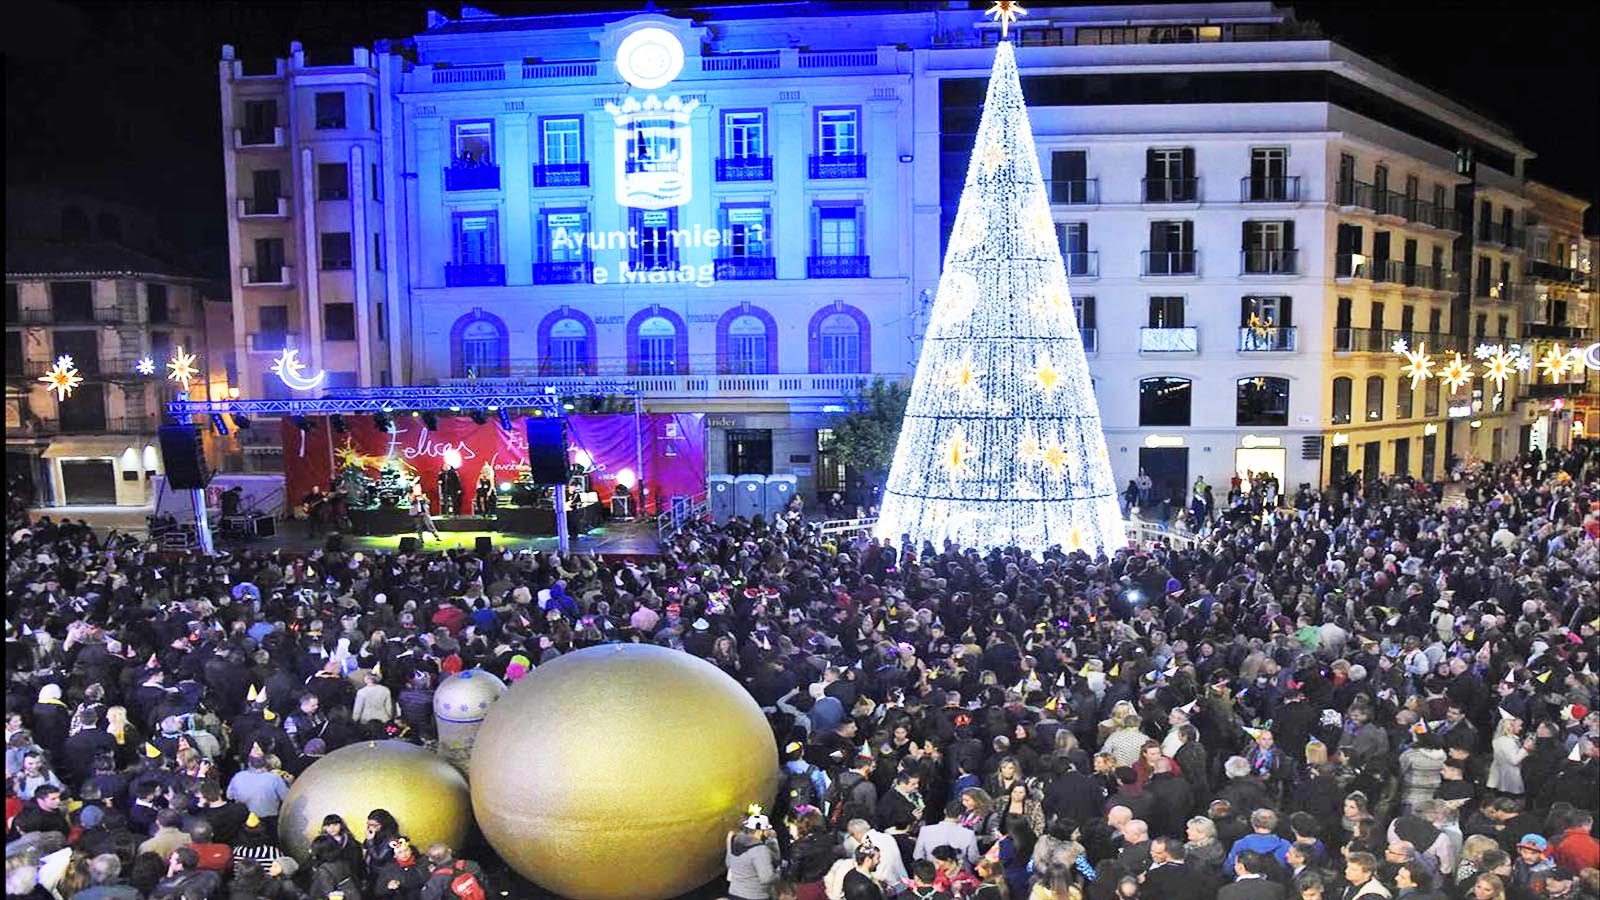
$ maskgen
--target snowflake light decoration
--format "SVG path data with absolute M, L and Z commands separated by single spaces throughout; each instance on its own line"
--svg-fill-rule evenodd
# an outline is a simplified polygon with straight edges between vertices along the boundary
M 54 364 L 38 381 L 46 384 L 48 390 L 56 393 L 58 402 L 67 399 L 76 387 L 83 383 L 83 379 L 76 368 L 71 355 L 60 355 Z
M 1515 369 L 1516 357 L 1502 348 L 1496 347 L 1494 353 L 1485 358 L 1482 371 L 1483 377 L 1487 380 L 1494 383 L 1496 391 L 1503 391 L 1505 382 Z
M 152 357 L 146 356 L 138 361 L 135 366 L 135 370 L 137 374 L 147 376 L 155 374 L 156 369 L 156 365 Z
M 1409 344 L 1405 338 L 1401 337 L 1396 339 L 1391 346 L 1391 351 L 1398 355 L 1402 355 L 1406 354 L 1409 348 Z
M 1480 360 L 1486 360 L 1501 352 L 1501 346 L 1484 343 L 1480 343 L 1474 350 L 1474 356 Z
M 1399 351 L 1407 360 L 1406 364 L 1401 367 L 1401 373 L 1409 377 L 1413 391 L 1434 374 L 1434 360 L 1427 354 L 1425 342 L 1419 344 L 1416 350 Z
M 1571 353 L 1563 349 L 1560 343 L 1554 343 L 1538 361 L 1539 368 L 1552 382 L 1559 381 L 1572 367 Z
M 1450 388 L 1451 393 L 1457 392 L 1471 381 L 1473 375 L 1472 368 L 1468 365 L 1459 353 L 1454 353 L 1452 359 L 1439 374 L 1440 379 Z
M 196 355 L 186 352 L 182 346 L 177 346 L 172 357 L 167 363 L 168 373 L 168 380 L 178 383 L 186 392 L 189 388 L 191 381 L 198 376 L 198 368 L 194 365 L 197 359 Z

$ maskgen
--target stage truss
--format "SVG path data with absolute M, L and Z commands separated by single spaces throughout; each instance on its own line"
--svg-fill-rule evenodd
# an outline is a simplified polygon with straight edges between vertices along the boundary
M 580 390 L 541 384 L 515 384 L 495 383 L 418 387 L 377 387 L 328 390 L 320 397 L 277 399 L 233 399 L 211 400 L 176 399 L 167 403 L 167 412 L 175 422 L 184 422 L 196 416 L 226 415 L 275 416 L 391 413 L 409 411 L 458 412 L 510 410 L 527 410 L 550 416 L 565 416 L 565 400 L 576 397 L 621 397 L 633 400 L 637 411 L 638 396 L 633 386 L 625 381 L 586 384 Z

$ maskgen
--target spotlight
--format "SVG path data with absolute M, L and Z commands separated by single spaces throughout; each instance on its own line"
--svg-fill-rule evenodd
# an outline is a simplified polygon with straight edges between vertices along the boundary
M 226 436 L 230 433 L 224 416 L 220 413 L 211 415 L 212 424 L 219 436 Z
M 251 420 L 243 414 L 234 413 L 232 416 L 234 424 L 239 430 L 245 430 L 251 428 Z
M 434 413 L 430 411 L 420 413 L 421 418 L 425 428 L 429 431 L 436 431 L 438 428 L 438 422 Z
M 313 428 L 312 424 L 308 418 L 302 415 L 297 415 L 292 418 L 293 423 L 301 430 L 308 433 Z
M 470 412 L 470 417 L 474 423 L 481 426 L 487 423 L 487 414 L 482 410 L 475 409 Z
M 509 433 L 512 429 L 512 422 L 510 412 L 504 409 L 499 409 L 498 415 L 501 428 Z
M 348 426 L 341 414 L 333 414 L 330 418 L 331 425 L 334 431 L 343 434 L 348 432 Z

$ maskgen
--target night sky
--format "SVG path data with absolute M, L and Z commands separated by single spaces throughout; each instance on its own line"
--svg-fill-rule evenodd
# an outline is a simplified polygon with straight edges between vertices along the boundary
M 163 233 L 194 253 L 209 275 L 227 271 L 217 65 L 221 44 L 233 43 L 246 58 L 285 56 L 290 40 L 300 39 L 309 51 L 408 35 L 421 30 L 430 4 L 453 14 L 460 8 L 448 3 L 353 2 L 75 3 L 37 0 L 9 11 L 5 40 L 7 181 L 72 187 L 132 202 L 160 213 Z M 1600 25 L 1600 4 L 1507 7 L 1503 4 L 1295 2 L 1299 18 L 1319 21 L 1327 35 L 1507 125 L 1538 154 L 1529 175 L 1600 204 L 1600 56 L 1591 52 Z M 595 3 L 484 2 L 476 5 L 503 14 L 602 7 Z M 1600 230 L 1600 209 L 1590 207 L 1588 231 Z M 644 3 L 607 3 L 605 8 L 640 9 Z M 708 5 L 661 2 L 658 6 Z

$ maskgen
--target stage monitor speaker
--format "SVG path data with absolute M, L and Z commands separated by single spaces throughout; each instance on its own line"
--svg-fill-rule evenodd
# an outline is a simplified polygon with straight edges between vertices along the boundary
M 255 536 L 260 537 L 274 537 L 276 534 L 276 528 L 275 519 L 271 516 L 257 516 L 252 519 L 252 529 Z
M 405 554 L 410 554 L 418 552 L 419 548 L 419 543 L 417 537 L 413 536 L 402 536 L 398 546 L 398 552 Z
M 164 425 L 159 428 L 159 441 L 169 486 L 178 490 L 204 489 L 209 482 L 211 475 L 204 456 L 199 429 L 190 425 Z
M 568 478 L 568 469 L 564 428 L 564 420 L 558 417 L 528 417 L 527 422 L 529 464 L 532 481 L 542 485 L 564 485 Z
M 344 540 L 341 534 L 334 533 L 327 536 L 325 543 L 325 551 L 331 553 L 343 552 L 344 546 Z
M 491 537 L 487 535 L 478 535 L 475 540 L 475 553 L 482 558 L 486 558 L 493 553 L 493 542 Z

